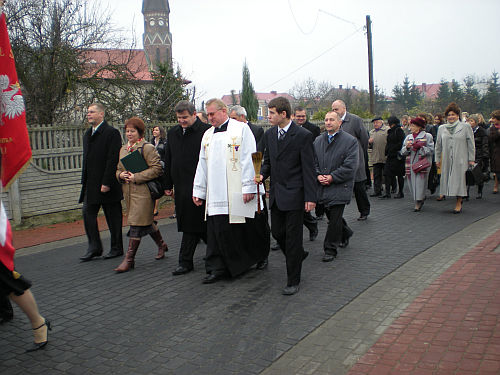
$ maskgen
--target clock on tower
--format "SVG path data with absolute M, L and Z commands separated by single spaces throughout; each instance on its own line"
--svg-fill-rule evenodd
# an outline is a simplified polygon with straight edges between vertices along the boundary
M 165 63 L 172 64 L 172 36 L 169 29 L 169 14 L 170 12 L 168 0 L 143 0 L 142 11 L 144 18 L 144 26 L 143 43 L 147 61 L 150 70 L 155 70 L 159 63 Z

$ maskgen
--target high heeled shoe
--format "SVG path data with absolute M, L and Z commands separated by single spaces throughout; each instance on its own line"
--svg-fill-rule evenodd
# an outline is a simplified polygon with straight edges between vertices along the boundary
M 49 331 L 51 331 L 51 322 L 48 320 L 46 318 L 44 323 L 38 327 L 33 329 L 33 331 L 35 331 L 42 328 L 42 327 L 46 326 L 47 328 L 46 340 L 42 342 L 38 343 L 34 342 L 32 346 L 25 351 L 28 352 L 33 352 L 39 350 L 43 348 L 47 345 L 48 341 Z
M 453 211 L 454 214 L 460 214 L 462 211 L 462 206 L 459 210 L 455 209 Z
M 446 200 L 446 196 L 442 195 L 444 196 L 438 196 L 440 197 L 436 198 L 436 201 L 441 201 Z

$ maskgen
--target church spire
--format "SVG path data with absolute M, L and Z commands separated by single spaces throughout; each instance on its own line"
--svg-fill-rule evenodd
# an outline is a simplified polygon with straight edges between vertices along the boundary
M 169 27 L 169 16 L 170 10 L 168 0 L 143 0 L 142 8 L 142 12 L 144 16 L 144 28 L 143 41 L 144 49 L 150 70 L 154 70 L 159 63 L 168 63 L 172 66 L 172 36 Z

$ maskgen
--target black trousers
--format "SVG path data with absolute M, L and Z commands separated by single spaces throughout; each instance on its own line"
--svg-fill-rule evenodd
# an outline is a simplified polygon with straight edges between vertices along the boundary
M 271 231 L 273 236 L 277 241 L 285 256 L 287 272 L 287 286 L 299 285 L 301 278 L 301 268 L 304 255 L 303 242 L 303 231 L 302 229 L 304 213 L 303 209 L 298 210 L 284 211 L 279 210 L 275 204 L 271 209 Z
M 207 247 L 205 261 L 206 273 L 221 274 L 228 273 L 234 277 L 244 272 L 261 259 L 255 259 L 252 253 L 248 251 L 249 244 L 245 241 L 246 223 L 236 224 L 230 224 L 229 219 L 229 215 L 215 215 L 207 217 Z
M 384 169 L 384 163 L 375 163 L 373 166 L 373 189 L 375 194 L 381 194 L 382 192 L 383 173 Z
M 189 269 L 193 269 L 193 259 L 196 248 L 198 243 L 201 238 L 207 243 L 207 233 L 191 233 L 183 232 L 181 242 L 179 253 L 179 265 Z
M 404 177 L 402 176 L 385 175 L 384 178 L 385 178 L 385 182 L 386 194 L 390 195 L 391 189 L 396 191 L 396 186 L 398 186 L 399 186 L 399 194 L 403 193 L 404 185 Z M 396 179 L 397 181 L 397 185 L 396 184 Z
M 303 216 L 303 223 L 309 231 L 310 232 L 312 232 L 317 231 L 318 225 L 316 218 L 313 217 L 311 213 L 312 212 L 308 212 L 304 211 Z
M 333 205 L 325 208 L 325 212 L 327 217 L 329 221 L 324 241 L 324 250 L 326 254 L 337 255 L 337 248 L 340 243 L 345 241 L 352 236 L 353 232 L 349 227 L 346 222 L 343 218 L 343 214 L 345 206 L 345 204 L 339 204 L 337 205 Z
M 109 229 L 111 237 L 111 252 L 119 252 L 123 251 L 122 226 L 122 207 L 120 201 L 100 204 L 89 204 L 85 199 L 82 210 L 85 230 L 88 240 L 88 250 L 97 253 L 102 253 L 103 248 L 99 233 L 97 218 L 100 207 L 102 206 Z
M 354 192 L 355 198 L 357 205 L 358 210 L 360 213 L 360 215 L 366 216 L 370 214 L 370 204 L 366 191 L 366 180 L 361 181 L 355 182 L 354 187 Z

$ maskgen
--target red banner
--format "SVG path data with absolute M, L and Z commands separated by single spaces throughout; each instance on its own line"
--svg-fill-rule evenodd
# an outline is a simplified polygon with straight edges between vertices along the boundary
M 1 162 L 2 166 L 1 175 L 2 185 L 7 188 L 28 165 L 32 155 L 31 150 L 26 123 L 24 100 L 22 96 L 15 66 L 15 62 L 7 31 L 5 13 L 0 14 L 0 86 L 1 90 L 0 105 L 0 149 L 2 156 Z

